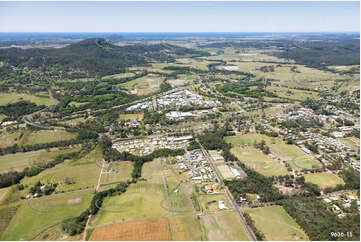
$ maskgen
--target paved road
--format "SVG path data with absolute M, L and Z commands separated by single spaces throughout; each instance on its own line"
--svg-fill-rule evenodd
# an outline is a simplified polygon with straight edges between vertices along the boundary
M 241 211 L 240 212 L 240 208 L 236 201 L 234 200 L 233 196 L 230 192 L 227 186 L 224 185 L 223 181 L 214 164 L 214 162 L 212 158 L 200 143 L 197 139 L 197 141 L 201 148 L 207 159 L 210 163 L 213 169 L 216 174 L 218 180 L 225 192 L 225 193 L 230 201 L 231 201 L 236 211 L 240 217 L 242 222 L 250 236 L 253 241 L 257 241 L 256 236 L 255 236 L 253 231 L 252 230 L 248 225 Z

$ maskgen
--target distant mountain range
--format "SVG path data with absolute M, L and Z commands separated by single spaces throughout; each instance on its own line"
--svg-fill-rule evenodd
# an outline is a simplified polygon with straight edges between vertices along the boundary
M 18 48 L 8 48 L 0 49 L 0 61 L 16 67 L 23 66 L 30 68 L 34 68 L 49 72 L 56 71 L 62 71 L 80 73 L 88 76 L 101 75 L 105 75 L 123 72 L 128 67 L 136 65 L 146 65 L 152 62 L 173 62 L 176 56 L 200 56 L 209 55 L 207 52 L 190 49 L 168 44 L 151 44 L 153 45 L 138 44 L 123 46 L 117 46 L 112 44 L 101 38 L 91 38 L 60 48 L 49 48 L 45 49 L 37 48 L 24 49 Z

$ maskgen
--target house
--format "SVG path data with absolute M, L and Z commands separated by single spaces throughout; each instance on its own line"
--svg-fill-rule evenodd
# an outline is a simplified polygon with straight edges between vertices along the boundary
M 324 199 L 324 200 L 327 204 L 332 202 L 331 201 L 331 200 L 327 198 Z
M 354 196 L 352 195 L 348 195 L 347 198 L 351 200 L 356 200 Z
M 339 207 L 335 204 L 332 205 L 332 206 L 337 212 L 341 211 Z
M 205 187 L 207 194 L 212 193 L 213 193 L 213 189 L 212 185 L 206 185 Z
M 224 203 L 224 201 L 220 200 L 218 204 L 220 210 L 222 210 L 227 209 L 227 208 Z

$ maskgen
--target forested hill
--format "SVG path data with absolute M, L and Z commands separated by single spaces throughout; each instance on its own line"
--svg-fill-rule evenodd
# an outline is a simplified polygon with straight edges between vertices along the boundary
M 30 68 L 34 68 L 49 72 L 64 71 L 77 73 L 88 76 L 112 74 L 122 72 L 127 67 L 137 65 L 145 65 L 153 61 L 164 62 L 173 62 L 175 56 L 192 55 L 197 56 L 208 55 L 208 53 L 168 44 L 159 44 L 147 45 L 139 44 L 123 46 L 117 46 L 109 43 L 101 38 L 94 38 L 81 41 L 62 48 L 54 48 L 44 49 L 36 48 L 26 49 L 14 48 L 0 49 L 0 62 L 4 62 L 12 66 L 19 67 L 24 66 Z

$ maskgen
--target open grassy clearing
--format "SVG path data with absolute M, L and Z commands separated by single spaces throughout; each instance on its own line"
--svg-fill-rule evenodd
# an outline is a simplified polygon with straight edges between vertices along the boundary
M 307 99 L 308 98 L 312 98 L 317 97 L 318 93 L 310 91 L 300 90 L 287 88 L 274 86 L 270 86 L 272 87 L 268 87 L 267 90 L 277 94 L 280 97 L 293 99 L 302 101 Z
M 16 213 L 19 206 L 20 205 L 16 204 L 14 205 L 10 205 L 0 206 L 0 239 L 2 235 L 4 231 L 5 231 L 13 217 Z
M 272 176 L 287 175 L 288 173 L 287 168 L 282 165 L 276 161 L 272 159 L 258 150 L 252 147 L 241 148 L 239 147 L 235 147 L 231 149 L 231 151 L 240 161 L 244 163 L 249 167 L 266 176 Z
M 293 169 L 297 170 L 317 168 L 322 167 L 319 161 L 315 159 L 312 155 L 309 155 L 300 150 L 300 148 L 295 145 L 291 145 L 287 144 L 279 138 L 275 138 L 260 134 L 254 133 L 249 133 L 245 135 L 241 135 L 226 137 L 226 141 L 231 143 L 235 145 L 242 145 L 247 144 L 252 146 L 255 142 L 259 142 L 264 140 L 269 147 L 270 147 L 271 153 L 278 157 L 283 161 L 287 162 L 291 167 Z
M 273 241 L 287 241 L 304 240 L 308 240 L 307 236 L 297 223 L 287 213 L 281 206 L 267 206 L 269 207 L 251 208 L 244 209 L 251 217 L 254 221 L 256 226 L 265 236 L 266 240 Z
M 102 207 L 96 216 L 92 218 L 91 225 L 101 225 L 137 219 L 142 219 L 147 218 L 158 217 L 167 215 L 167 211 L 162 208 L 160 204 L 163 199 L 165 198 L 163 190 L 163 185 L 149 182 L 138 182 L 138 183 L 130 185 L 125 193 L 118 196 L 109 197 L 105 198 Z
M 133 114 L 119 114 L 119 116 L 118 121 L 125 120 L 130 120 L 134 121 L 137 120 L 141 121 L 143 119 L 144 115 L 144 113 L 137 113 Z
M 11 221 L 7 229 L 1 238 L 3 240 L 18 240 L 22 239 L 26 240 L 30 240 L 45 229 L 62 221 L 63 219 L 77 216 L 87 208 L 93 195 L 91 191 L 79 191 L 77 192 L 73 192 L 61 194 L 56 194 L 39 198 L 23 201 L 21 202 L 21 206 Z M 80 198 L 80 202 L 71 204 L 69 200 Z
M 161 207 L 161 203 L 165 198 L 164 190 L 162 182 L 160 164 L 160 159 L 155 159 L 154 161 L 145 163 L 142 170 L 142 176 L 146 181 L 139 181 L 135 184 L 132 184 L 128 187 L 126 192 L 118 196 L 110 197 L 105 198 L 101 209 L 97 215 L 91 220 L 91 225 L 100 225 L 136 219 L 158 217 L 167 215 L 167 211 Z
M 179 216 L 169 217 L 170 227 L 171 225 L 173 229 L 172 232 L 172 240 L 181 241 L 199 241 L 204 240 L 203 237 L 202 226 L 201 228 L 200 220 L 194 215 L 183 215 Z
M 121 73 L 112 75 L 103 76 L 101 79 L 103 80 L 112 79 L 120 79 L 124 78 L 131 77 L 135 76 L 135 73 L 129 72 L 125 73 Z
M 4 114 L 0 114 L 0 122 L 2 122 L 6 116 Z
M 39 105 L 44 105 L 48 106 L 54 104 L 54 102 L 47 94 L 35 95 L 26 94 L 20 93 L 1 93 L 0 96 L 0 106 L 2 105 L 6 105 L 10 103 L 14 103 L 20 101 L 29 101 L 35 103 Z
M 341 178 L 334 174 L 330 173 L 309 173 L 311 174 L 306 174 L 304 175 L 305 179 L 306 182 L 310 182 L 317 185 L 322 189 L 329 187 L 334 187 L 338 185 L 339 184 L 345 184 L 343 180 Z
M 23 145 L 30 145 L 47 143 L 60 141 L 67 140 L 74 138 L 77 135 L 61 130 L 40 130 L 42 131 L 29 132 L 31 131 L 26 131 L 23 136 L 20 142 L 22 146 Z
M 235 211 L 223 211 L 201 216 L 200 220 L 205 232 L 207 240 L 239 240 L 241 241 L 250 240 L 250 238 L 243 224 L 242 224 L 238 215 Z
M 101 184 L 108 184 L 122 181 L 126 181 L 131 179 L 131 174 L 133 167 L 133 162 L 123 161 L 122 162 L 116 163 L 110 163 L 108 167 L 104 170 L 101 179 Z M 111 169 L 115 169 L 116 171 L 117 172 L 112 172 Z
M 49 161 L 53 159 L 59 154 L 63 154 L 77 151 L 79 148 L 62 149 L 54 148 L 55 149 L 50 149 L 50 151 L 44 150 L 34 151 L 22 153 L 10 154 L 2 156 L 0 156 L 0 172 L 3 172 L 8 171 L 13 169 L 17 170 L 21 170 L 26 167 L 28 167 L 34 164 L 35 165 L 38 163 L 45 162 Z
M 18 132 L 9 133 L 5 132 L 1 134 L 0 141 L 0 147 L 4 148 L 5 147 L 11 146 L 18 143 L 20 139 L 19 140 L 21 133 L 17 131 Z
M 131 222 L 96 228 L 92 233 L 89 239 L 91 241 L 166 241 L 171 240 L 171 235 L 169 226 L 168 219 L 165 218 L 161 219 L 147 220 L 143 221 Z
M 160 90 L 160 85 L 163 81 L 164 79 L 165 78 L 158 75 L 153 74 L 149 74 L 146 76 L 142 77 L 120 84 L 120 87 L 124 87 L 128 89 L 129 89 L 130 93 L 138 95 L 145 95 L 156 92 Z
M 200 194 L 198 197 L 199 202 L 203 210 L 207 212 L 214 212 L 219 211 L 218 202 L 220 201 L 224 201 L 226 207 L 227 207 L 231 208 L 232 206 L 225 195 L 226 194 Z

